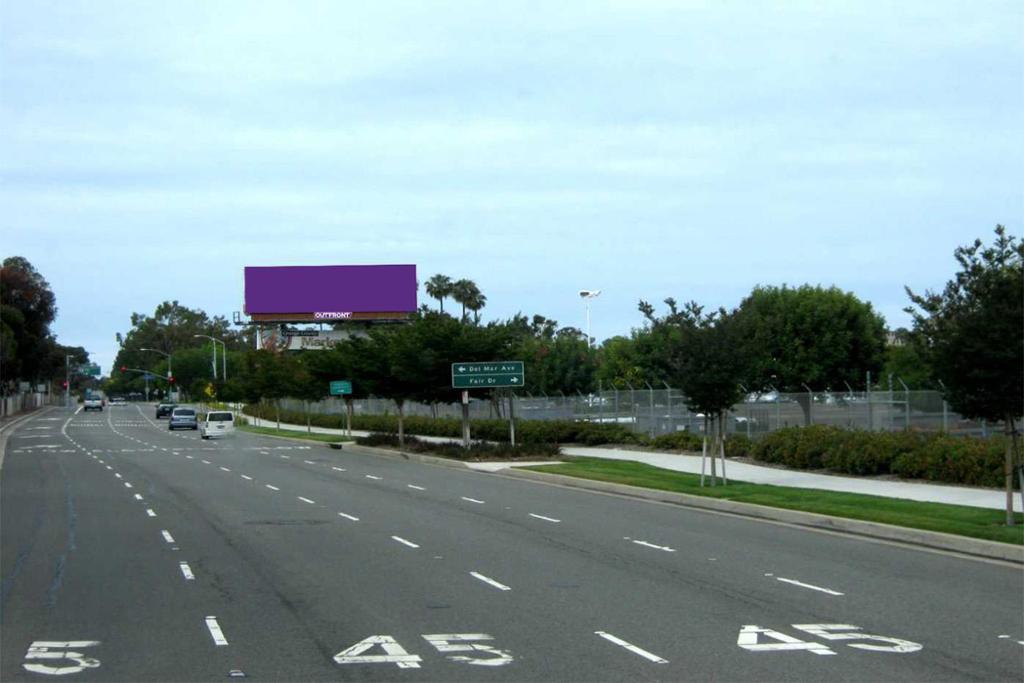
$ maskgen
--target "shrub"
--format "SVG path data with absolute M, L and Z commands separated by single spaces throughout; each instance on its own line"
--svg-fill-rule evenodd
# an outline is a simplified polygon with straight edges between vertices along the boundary
M 727 458 L 744 457 L 749 457 L 753 447 L 753 443 L 750 438 L 742 434 L 734 434 L 727 436 L 725 442 L 725 454 Z
M 650 441 L 650 446 L 656 449 L 663 450 L 692 451 L 698 451 L 702 450 L 702 444 L 703 440 L 701 436 L 689 431 L 678 431 L 661 435 L 655 438 Z
M 468 450 L 460 444 L 451 442 L 435 442 L 418 439 L 414 437 L 406 437 L 404 450 L 408 452 L 432 454 L 462 460 L 485 459 L 554 458 L 560 455 L 559 446 L 552 444 L 524 444 L 513 447 L 508 443 L 489 443 L 473 442 Z M 391 433 L 375 433 L 355 439 L 357 444 L 368 446 L 399 448 L 398 436 Z

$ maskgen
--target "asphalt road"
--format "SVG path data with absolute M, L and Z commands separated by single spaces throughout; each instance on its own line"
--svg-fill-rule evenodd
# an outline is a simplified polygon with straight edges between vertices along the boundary
M 52 411 L 19 424 L 10 435 L 0 478 L 0 571 L 0 679 L 17 680 L 214 681 L 235 676 L 277 681 L 338 680 L 629 680 L 823 681 L 1020 680 L 1024 675 L 1024 574 L 1019 567 L 541 484 L 485 473 L 407 461 L 346 446 L 344 451 L 245 434 L 214 442 L 201 441 L 195 432 L 169 432 L 150 406 L 124 406 L 89 414 Z

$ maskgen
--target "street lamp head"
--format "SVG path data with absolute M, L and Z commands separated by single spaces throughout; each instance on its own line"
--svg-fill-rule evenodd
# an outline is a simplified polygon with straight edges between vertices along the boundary
M 579 295 L 581 298 L 588 299 L 596 298 L 601 292 L 601 290 L 580 290 Z

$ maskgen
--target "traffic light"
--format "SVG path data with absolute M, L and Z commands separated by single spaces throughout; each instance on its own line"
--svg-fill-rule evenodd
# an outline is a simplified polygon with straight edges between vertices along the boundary
M 68 387 L 68 382 L 69 381 L 66 380 L 62 381 L 62 387 L 63 389 L 67 389 Z
M 120 372 L 123 373 L 127 371 L 127 366 L 121 366 L 120 368 Z
M 168 382 L 173 385 L 175 383 L 175 379 L 173 376 L 169 376 L 168 378 Z

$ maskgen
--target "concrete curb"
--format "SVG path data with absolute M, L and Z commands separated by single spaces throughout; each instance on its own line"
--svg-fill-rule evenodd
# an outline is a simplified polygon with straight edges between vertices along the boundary
M 6 445 L 9 433 L 7 429 L 15 427 L 31 418 L 48 413 L 57 407 L 55 406 L 43 406 L 43 407 L 35 409 L 0 426 L 0 472 L 2 470 L 6 452 Z
M 249 431 L 241 429 L 237 429 L 237 431 L 248 434 L 252 436 L 283 440 L 293 442 L 299 442 L 310 445 L 321 445 L 329 448 L 332 442 L 323 441 L 311 439 L 306 439 L 299 437 L 292 437 L 264 434 Z M 345 444 L 354 444 L 354 441 L 344 441 Z
M 354 448 L 349 450 L 365 452 L 370 455 L 393 458 L 400 458 L 405 460 L 437 465 L 466 470 L 473 471 L 465 462 L 446 458 L 415 453 L 409 453 L 378 447 L 366 446 L 353 443 Z
M 936 532 L 770 507 L 645 488 L 522 469 L 510 468 L 497 473 L 504 476 L 605 493 L 609 493 L 681 506 L 785 523 L 800 526 L 900 543 L 909 545 L 1020 564 L 1024 564 L 1024 547 Z

